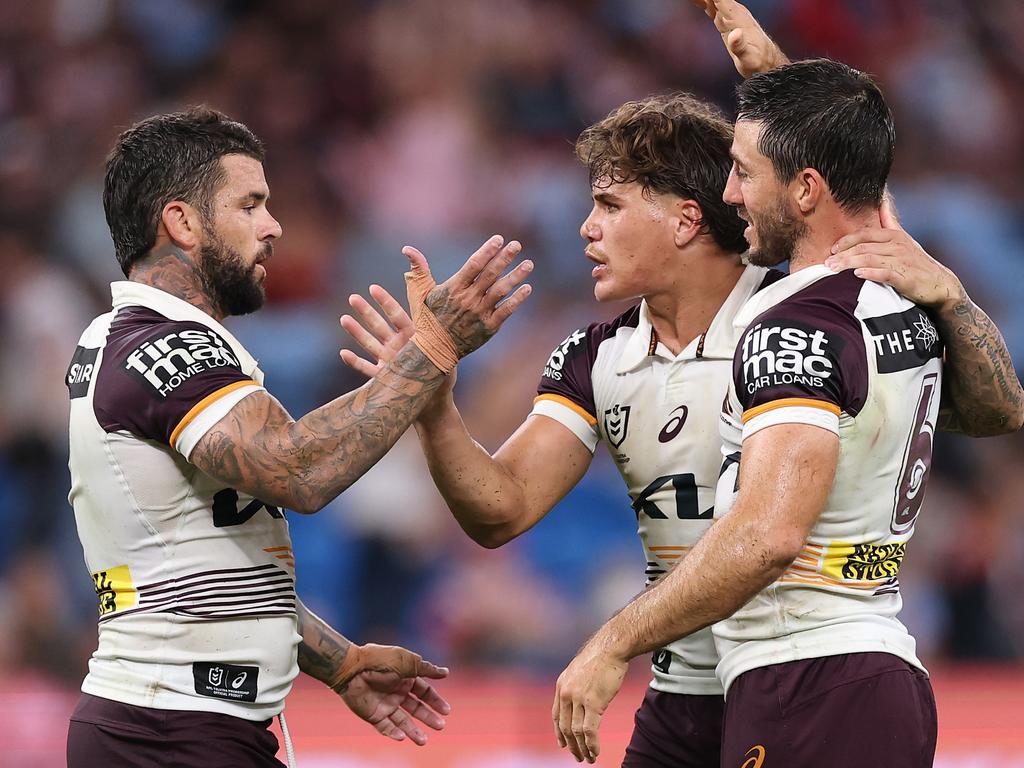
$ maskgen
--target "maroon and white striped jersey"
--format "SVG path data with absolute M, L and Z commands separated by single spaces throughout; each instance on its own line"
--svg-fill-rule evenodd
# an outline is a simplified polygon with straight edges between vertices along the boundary
M 733 317 L 762 285 L 780 277 L 780 273 L 748 266 L 706 331 L 675 356 L 658 341 L 643 302 L 609 323 L 597 323 L 571 334 L 552 354 L 546 366 L 532 413 L 554 419 L 575 434 L 592 452 L 603 439 L 626 484 L 646 558 L 647 585 L 653 584 L 679 562 L 713 522 L 715 489 L 721 464 L 718 418 L 728 385 L 736 341 Z M 722 694 L 722 688 L 714 673 L 718 659 L 710 629 L 705 629 L 654 653 L 652 687 L 659 691 L 688 694 Z
M 83 334 L 66 377 L 71 401 L 70 434 L 71 500 L 87 566 L 99 600 L 99 641 L 81 690 L 97 696 L 143 707 L 219 712 L 255 721 L 277 715 L 298 671 L 294 564 L 287 524 L 281 510 L 227 487 L 187 461 L 198 440 L 240 400 L 263 387 L 256 361 L 220 323 L 190 304 L 150 286 L 128 281 L 112 284 L 113 311 L 95 319 Z
M 718 671 L 725 687 L 746 670 L 781 662 L 857 652 L 887 652 L 919 667 L 914 640 L 896 617 L 902 605 L 897 575 L 923 501 L 940 398 L 942 345 L 928 314 L 889 287 L 859 279 L 850 271 L 836 274 L 823 266 L 811 266 L 791 275 L 755 295 L 734 320 L 739 339 L 722 424 L 725 460 L 716 498 L 716 518 L 728 513 L 734 502 L 743 441 L 760 430 L 779 424 L 809 424 L 838 434 L 841 454 L 830 494 L 802 552 L 780 578 L 713 630 L 722 659 Z

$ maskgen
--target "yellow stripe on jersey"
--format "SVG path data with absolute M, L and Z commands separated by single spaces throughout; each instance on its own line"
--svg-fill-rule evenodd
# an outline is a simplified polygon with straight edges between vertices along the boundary
M 543 400 L 548 400 L 556 402 L 569 408 L 582 417 L 591 426 L 596 426 L 597 421 L 595 416 L 592 415 L 584 409 L 564 396 L 547 393 L 536 397 L 534 401 L 536 403 Z
M 842 412 L 838 405 L 829 402 L 805 398 L 783 398 L 746 410 L 741 417 L 744 424 L 762 414 L 778 408 L 791 407 L 810 407 L 822 409 L 834 413 L 837 417 Z
M 238 381 L 228 385 L 210 394 L 194 405 L 184 416 L 172 432 L 170 439 L 170 445 L 173 447 L 181 433 L 203 410 L 219 399 L 233 391 L 245 386 L 256 385 L 255 380 L 249 379 L 248 380 Z
M 137 593 L 133 585 L 128 565 L 122 565 L 91 573 L 99 603 L 98 612 L 101 617 L 111 613 L 133 607 L 137 602 Z

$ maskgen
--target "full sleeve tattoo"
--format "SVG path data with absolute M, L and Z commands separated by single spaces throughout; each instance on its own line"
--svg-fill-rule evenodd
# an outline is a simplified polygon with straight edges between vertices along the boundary
M 1018 430 L 1024 423 L 1024 393 L 1003 338 L 997 326 L 963 291 L 960 298 L 950 309 L 935 313 L 936 323 L 946 344 L 946 364 L 944 370 L 944 406 L 938 427 L 946 431 L 960 431 L 975 437 L 999 435 Z
M 410 342 L 376 377 L 359 388 L 294 421 L 276 399 L 262 391 L 243 398 L 229 413 L 203 436 L 189 459 L 202 471 L 265 502 L 308 513 L 319 510 L 372 467 L 403 434 L 444 380 L 443 374 Z

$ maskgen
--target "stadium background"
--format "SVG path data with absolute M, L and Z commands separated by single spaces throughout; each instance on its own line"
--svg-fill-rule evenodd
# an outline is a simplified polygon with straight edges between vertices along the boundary
M 577 229 L 589 206 L 586 174 L 573 158 L 571 142 L 581 128 L 624 100 L 672 88 L 689 89 L 729 109 L 736 76 L 709 21 L 684 0 L 292 0 L 288 3 L 184 0 L 0 0 L 0 526 L 0 766 L 60 766 L 68 712 L 95 641 L 95 602 L 67 503 L 65 367 L 83 325 L 109 306 L 108 281 L 119 278 L 100 204 L 103 157 L 120 129 L 153 112 L 203 101 L 245 121 L 266 141 L 273 210 L 286 232 L 269 267 L 269 302 L 259 314 L 228 323 L 261 362 L 272 391 L 297 415 L 361 383 L 336 358 L 347 295 L 376 281 L 398 289 L 404 242 L 420 246 L 444 276 L 492 231 L 519 238 L 537 264 L 531 300 L 494 340 L 461 366 L 456 399 L 481 443 L 495 449 L 528 413 L 537 378 L 551 349 L 573 329 L 617 311 L 596 305 Z M 354 640 L 403 643 L 452 668 L 450 728 L 424 749 L 384 741 L 316 685 L 301 681 L 288 706 L 301 766 L 561 766 L 573 761 L 556 750 L 548 716 L 552 681 L 587 633 L 642 586 L 643 562 L 628 497 L 603 451 L 583 483 L 536 529 L 498 552 L 479 549 L 461 534 L 433 489 L 415 441 L 404 440 L 376 469 L 315 518 L 291 517 L 302 599 Z M 931 252 L 958 270 L 972 294 L 1002 326 L 1017 363 L 1024 361 L 1024 208 L 1023 5 L 1015 0 L 753 0 L 747 3 L 792 57 L 828 54 L 878 75 L 896 112 L 899 153 L 892 184 L 906 226 Z M 933 672 L 940 703 L 939 766 L 1024 765 L 1024 598 L 1024 476 L 1019 436 L 977 441 L 940 436 L 925 512 L 900 576 L 907 602 L 903 615 Z M 643 660 L 605 723 L 610 766 L 620 753 L 646 676 Z

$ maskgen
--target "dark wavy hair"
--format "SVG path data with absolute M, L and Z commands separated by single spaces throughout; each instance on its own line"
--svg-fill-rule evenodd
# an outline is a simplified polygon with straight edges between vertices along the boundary
M 892 115 L 877 84 L 866 74 L 841 63 L 826 58 L 793 63 L 752 77 L 738 86 L 738 120 L 762 123 L 758 149 L 771 160 L 779 180 L 789 183 L 803 168 L 814 168 L 825 179 L 833 197 L 841 206 L 852 212 L 880 204 L 894 156 L 895 133 Z
M 643 100 L 627 102 L 581 133 L 575 145 L 576 155 L 588 169 L 592 186 L 639 182 L 644 189 L 693 200 L 699 205 L 702 215 L 702 231 L 710 234 L 718 246 L 729 253 L 743 253 L 748 247 L 743 235 L 745 225 L 732 207 L 724 203 L 722 197 L 732 164 L 730 151 L 733 135 L 732 127 L 719 110 L 687 93 L 678 92 L 649 97 Z
M 192 107 L 186 111 L 153 116 L 136 123 L 121 134 L 107 158 L 103 195 L 104 211 L 114 244 L 116 257 L 126 277 L 134 262 L 146 255 L 155 243 L 159 218 L 165 205 L 174 200 L 181 200 L 196 206 L 208 222 L 212 217 L 212 196 L 225 178 L 220 159 L 227 154 L 242 154 L 263 162 L 265 155 L 262 143 L 246 126 L 206 107 Z

